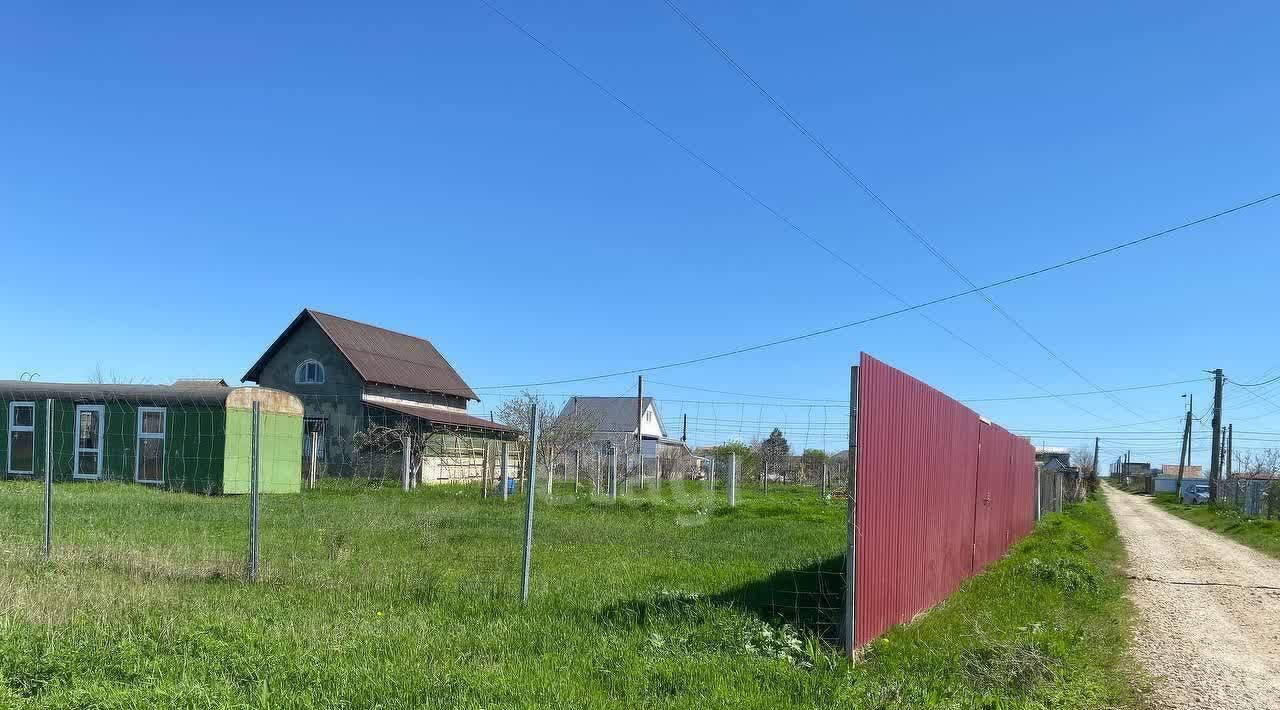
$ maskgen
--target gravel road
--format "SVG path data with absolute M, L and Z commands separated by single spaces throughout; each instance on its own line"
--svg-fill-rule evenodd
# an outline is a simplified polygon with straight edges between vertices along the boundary
M 1116 519 L 1129 556 L 1129 572 L 1134 578 L 1130 594 L 1139 612 L 1133 656 L 1155 679 L 1148 705 L 1159 708 L 1280 709 L 1280 561 L 1158 509 L 1148 499 L 1103 486 L 1108 503 Z

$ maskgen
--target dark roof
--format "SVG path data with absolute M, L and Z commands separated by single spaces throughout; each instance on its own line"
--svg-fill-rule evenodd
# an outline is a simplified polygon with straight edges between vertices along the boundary
M 570 414 L 580 410 L 590 412 L 592 416 L 598 417 L 597 431 L 608 432 L 634 432 L 637 427 L 637 403 L 635 397 L 606 397 L 576 396 L 569 399 L 560 415 Z M 645 397 L 643 405 L 646 410 L 653 404 L 653 397 Z
M 174 381 L 173 386 L 178 387 L 229 387 L 228 383 L 224 379 L 218 378 L 181 378 Z
M 294 330 L 310 317 L 316 323 L 365 382 L 381 384 L 427 392 L 450 394 L 479 402 L 478 397 L 432 344 L 427 340 L 305 308 L 248 371 L 241 381 L 256 381 L 266 363 L 283 345 Z
M 513 428 L 461 412 L 448 411 L 437 407 L 423 406 L 418 406 L 406 403 L 381 401 L 372 401 L 365 399 L 364 403 L 368 406 L 373 406 L 408 415 L 448 427 L 460 427 L 480 430 L 513 436 L 519 432 Z
M 0 380 L 0 399 L 36 400 L 44 399 L 70 400 L 91 403 L 102 403 L 122 401 L 140 405 L 155 404 L 191 404 L 224 405 L 233 388 L 209 387 L 191 387 L 171 385 L 73 383 L 54 383 Z

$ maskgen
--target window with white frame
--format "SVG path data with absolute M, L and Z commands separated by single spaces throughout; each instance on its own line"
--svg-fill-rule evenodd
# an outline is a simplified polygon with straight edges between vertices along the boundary
M 35 409 L 34 402 L 10 402 L 8 416 L 8 454 L 7 471 L 12 474 L 32 474 L 34 470 L 34 431 Z
M 167 413 L 165 408 L 155 407 L 140 407 L 138 411 L 136 481 L 150 483 L 162 483 L 164 479 L 165 461 L 165 438 Z
M 324 368 L 319 362 L 313 359 L 309 359 L 302 362 L 296 371 L 295 382 L 299 384 L 320 384 L 324 383 Z

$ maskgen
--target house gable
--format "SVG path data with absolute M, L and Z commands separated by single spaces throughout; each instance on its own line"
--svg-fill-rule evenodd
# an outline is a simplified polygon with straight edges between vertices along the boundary
M 242 381 L 261 381 L 262 371 L 274 357 L 294 339 L 297 332 L 305 326 L 314 326 L 345 361 L 363 384 L 381 386 L 400 391 L 437 394 L 446 400 L 460 400 L 464 408 L 466 401 L 479 399 L 439 351 L 428 340 L 340 317 L 304 309 L 291 323 L 243 377 Z
M 281 338 L 247 376 L 256 375 L 255 381 L 261 385 L 295 393 L 300 396 L 360 396 L 364 387 L 364 380 L 319 326 L 312 319 L 305 319 L 286 331 Z M 323 368 L 324 382 L 315 384 L 301 384 L 296 381 L 298 367 L 310 359 L 318 362 Z
M 573 397 L 566 406 L 565 411 L 583 410 L 598 418 L 597 432 L 615 434 L 634 434 L 636 430 L 636 397 L 584 397 Z M 651 397 L 645 397 L 642 434 L 647 437 L 667 437 L 655 400 Z

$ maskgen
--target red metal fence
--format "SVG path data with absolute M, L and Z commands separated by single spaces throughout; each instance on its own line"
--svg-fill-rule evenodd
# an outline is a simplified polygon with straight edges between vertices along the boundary
M 853 493 L 854 529 L 850 551 L 854 559 L 852 593 L 854 647 L 860 647 L 896 623 L 902 623 L 946 598 L 964 579 L 981 571 L 1032 529 L 1034 513 L 1034 449 L 1028 441 L 986 421 L 958 401 L 863 353 L 856 374 L 856 463 Z

